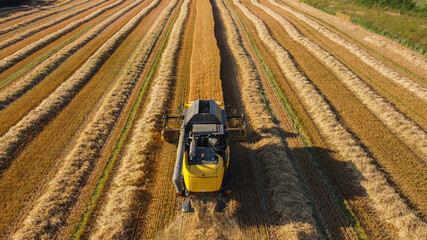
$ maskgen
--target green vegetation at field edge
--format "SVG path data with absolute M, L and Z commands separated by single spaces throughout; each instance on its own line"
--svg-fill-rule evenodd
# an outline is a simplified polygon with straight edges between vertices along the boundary
M 427 9 L 417 13 L 397 10 L 387 7 L 370 6 L 359 4 L 353 0 L 299 0 L 317 8 L 327 13 L 335 15 L 335 13 L 345 14 L 350 17 L 352 22 L 368 29 L 376 33 L 387 37 L 413 50 L 425 55 L 427 54 Z M 427 0 L 418 0 L 417 3 L 421 5 L 423 1 L 427 3 Z

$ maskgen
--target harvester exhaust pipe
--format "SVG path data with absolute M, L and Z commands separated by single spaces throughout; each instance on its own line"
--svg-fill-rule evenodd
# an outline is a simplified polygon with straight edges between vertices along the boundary
M 179 144 L 178 146 L 176 159 L 174 171 L 172 180 L 176 189 L 176 193 L 179 194 L 183 193 L 184 187 L 181 175 L 182 169 L 183 159 L 185 148 L 185 140 L 186 136 L 185 131 L 185 127 L 183 126 L 180 133 Z

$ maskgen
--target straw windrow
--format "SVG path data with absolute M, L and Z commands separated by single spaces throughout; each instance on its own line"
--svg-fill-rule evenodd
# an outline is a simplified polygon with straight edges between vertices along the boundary
M 252 0 L 252 3 L 263 10 L 279 22 L 279 23 L 292 39 L 306 47 L 316 58 L 332 71 L 343 84 L 379 119 L 399 138 L 416 153 L 422 158 L 427 159 L 427 134 L 411 120 L 398 111 L 382 97 L 373 90 L 350 70 L 343 64 L 315 43 L 304 36 L 288 21 L 277 13 L 256 0 Z M 425 98 L 427 101 L 427 92 L 426 92 Z
M 12 45 L 18 42 L 39 32 L 50 27 L 67 20 L 79 14 L 89 10 L 103 3 L 104 2 L 97 2 L 93 4 L 83 8 L 78 8 L 77 10 L 67 14 L 48 22 L 44 24 L 38 25 L 37 26 L 26 31 L 18 34 L 14 34 L 14 36 L 0 43 L 0 50 Z
M 18 23 L 2 29 L 0 31 L 0 35 L 7 33 L 12 31 L 26 26 L 37 21 L 48 17 L 65 11 L 88 2 L 90 2 L 90 0 L 86 0 L 85 2 L 82 2 L 78 4 L 72 5 L 69 7 L 62 9 L 54 11 L 51 11 L 45 14 L 41 15 L 37 15 L 37 16 L 27 20 L 22 21 Z M 98 5 L 102 3 L 107 1 L 109 0 L 103 0 L 99 2 L 94 5 Z
M 384 175 L 377 169 L 373 159 L 368 155 L 356 140 L 344 127 L 333 112 L 331 107 L 324 98 L 307 78 L 299 70 L 289 53 L 272 38 L 265 24 L 237 0 L 234 0 L 235 5 L 239 7 L 246 16 L 254 23 L 261 40 L 274 54 L 281 70 L 285 77 L 292 83 L 310 115 L 322 134 L 326 136 L 329 143 L 342 157 L 346 161 L 351 161 L 356 169 L 351 168 L 347 169 L 354 173 L 352 177 L 356 178 L 354 182 L 360 182 L 365 189 L 369 197 L 374 204 L 373 205 L 382 221 L 388 222 L 397 228 L 399 237 L 413 239 L 425 239 L 427 236 L 427 224 L 417 217 L 388 183 Z
M 22 12 L 22 7 L 18 7 L 5 9 L 6 13 L 8 14 L 4 14 L 8 16 L 3 18 L 4 13 L 0 14 L 0 24 L 13 20 L 20 18 L 36 13 L 40 12 L 40 7 L 43 7 L 43 10 L 47 10 L 56 8 L 61 7 L 67 5 L 72 2 L 74 2 L 74 0 L 69 0 L 56 5 L 56 4 L 49 6 L 44 7 L 43 4 L 40 5 L 36 7 L 33 7 L 33 10 Z M 12 14 L 16 11 L 21 13 Z M 87 0 L 86 2 L 90 1 L 91 0 Z
M 143 69 L 152 49 L 160 34 L 166 25 L 171 13 L 177 2 L 172 2 L 164 10 L 152 28 L 134 52 L 128 66 L 122 71 L 122 75 L 115 84 L 101 105 L 94 118 L 87 126 L 78 140 L 75 146 L 65 158 L 62 162 L 62 166 L 56 175 L 48 184 L 47 191 L 41 196 L 25 221 L 23 227 L 13 236 L 17 238 L 24 238 L 40 236 L 49 236 L 54 237 L 57 229 L 65 223 L 64 221 L 57 222 L 47 227 L 52 219 L 64 219 L 67 214 L 76 201 L 80 193 L 81 187 L 84 183 L 87 176 L 93 167 L 106 140 L 118 119 L 124 106 L 128 99 Z
M 151 3 L 133 18 L 113 36 L 104 43 L 79 69 L 50 95 L 40 103 L 40 105 L 30 112 L 16 124 L 9 129 L 9 131 L 0 138 L 0 169 L 7 165 L 10 160 L 12 154 L 19 146 L 32 132 L 38 128 L 40 124 L 47 120 L 58 111 L 68 104 L 74 96 L 91 78 L 101 67 L 104 63 L 121 43 L 134 29 L 145 16 L 159 4 L 158 0 Z
M 48 58 L 23 77 L 15 81 L 10 85 L 0 90 L 0 111 L 21 96 L 40 82 L 56 69 L 67 59 L 95 38 L 108 27 L 118 19 L 145 0 L 137 0 L 125 7 L 96 26 L 85 34 L 81 36 Z
M 290 8 L 276 2 L 276 0 L 269 0 L 270 3 L 284 10 L 289 12 L 312 27 L 324 36 L 332 41 L 337 44 L 342 46 L 348 50 L 352 53 L 363 62 L 374 69 L 383 76 L 397 84 L 412 92 L 419 98 L 423 101 L 427 101 L 427 89 L 423 87 L 389 67 L 384 64 L 357 46 L 344 39 L 340 37 L 336 34 L 312 20 L 302 14 L 295 11 Z M 424 69 L 427 64 L 424 60 L 416 57 L 412 55 L 409 59 Z
M 245 107 L 245 112 L 250 125 L 258 137 L 253 146 L 257 152 L 257 158 L 263 162 L 265 175 L 268 182 L 267 187 L 270 199 L 270 206 L 274 215 L 275 223 L 279 226 L 275 229 L 279 238 L 294 239 L 298 239 L 302 236 L 308 239 L 316 239 L 320 237 L 308 202 L 304 195 L 301 184 L 293 167 L 291 162 L 288 158 L 286 151 L 286 147 L 282 141 L 280 134 L 277 130 L 278 126 L 273 121 L 264 103 L 260 94 L 262 88 L 259 74 L 252 59 L 244 48 L 239 31 L 229 12 L 222 1 L 218 1 L 218 6 L 226 29 L 227 41 L 231 47 L 232 53 L 239 68 L 242 93 L 242 101 Z
M 129 238 L 131 230 L 131 224 L 135 216 L 139 197 L 142 191 L 142 187 L 146 172 L 145 166 L 149 158 L 151 151 L 155 144 L 153 140 L 158 132 L 157 130 L 161 121 L 161 117 L 167 107 L 170 94 L 174 80 L 174 67 L 180 45 L 185 22 L 188 16 L 189 8 L 189 0 L 184 0 L 180 13 L 171 31 L 169 40 L 160 60 L 158 77 L 154 80 L 149 102 L 141 118 L 134 126 L 132 138 L 124 153 L 117 173 L 112 180 L 112 184 L 109 192 L 107 192 L 107 202 L 96 224 L 96 230 L 91 237 L 93 239 L 122 239 Z
M 81 25 L 95 18 L 100 15 L 106 11 L 119 5 L 126 0 L 121 0 L 100 9 L 83 18 L 68 25 L 63 28 L 56 31 L 52 33 L 33 43 L 32 43 L 18 51 L 0 60 L 0 73 L 13 66 L 23 59 L 35 52 L 39 50 L 68 33 L 75 29 Z

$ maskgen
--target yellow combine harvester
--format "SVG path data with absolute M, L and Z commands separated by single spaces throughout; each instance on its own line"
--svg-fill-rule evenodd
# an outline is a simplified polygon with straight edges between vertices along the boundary
M 230 157 L 229 140 L 244 140 L 246 135 L 244 118 L 243 114 L 239 114 L 231 108 L 227 108 L 227 115 L 224 104 L 210 100 L 197 100 L 184 105 L 184 110 L 181 109 L 177 112 L 169 111 L 164 117 L 164 125 L 162 133 L 162 139 L 169 142 L 178 142 L 177 154 L 173 178 L 173 182 L 175 186 L 177 195 L 188 197 L 191 192 L 220 192 L 220 194 L 231 195 L 231 175 L 228 169 L 230 161 Z M 188 198 L 187 198 L 182 207 L 183 212 L 190 212 L 194 211 Z M 225 203 L 218 198 L 216 211 L 224 211 L 225 207 Z

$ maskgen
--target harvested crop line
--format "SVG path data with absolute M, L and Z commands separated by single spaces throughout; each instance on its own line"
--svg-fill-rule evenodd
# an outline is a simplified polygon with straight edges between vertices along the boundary
M 20 14 L 13 15 L 9 17 L 4 18 L 0 20 L 0 24 L 16 19 L 30 15 L 34 13 L 37 13 L 41 11 L 38 9 L 33 9 L 33 10 Z M 13 10 L 9 10 L 9 13 L 13 11 Z M 19 9 L 14 10 L 16 11 L 19 11 Z
M 269 8 L 255 0 L 251 0 L 254 5 L 262 9 L 279 22 L 284 29 L 293 40 L 305 46 L 317 59 L 325 64 L 364 105 L 369 109 L 395 134 L 402 140 L 416 153 L 422 158 L 427 157 L 427 134 L 421 129 L 415 123 L 399 112 L 389 103 L 366 84 L 344 65 L 331 55 L 324 50 L 318 45 L 304 36 L 287 20 Z M 427 95 L 425 95 L 425 99 L 427 99 Z
M 145 165 L 149 157 L 150 151 L 153 147 L 153 139 L 157 133 L 162 114 L 167 106 L 174 79 L 175 60 L 177 57 L 185 22 L 187 18 L 190 0 L 185 0 L 180 10 L 181 11 L 171 31 L 168 43 L 160 60 L 158 77 L 154 80 L 152 93 L 144 114 L 134 127 L 133 136 L 123 155 L 123 157 L 117 173 L 112 180 L 112 184 L 110 190 L 107 194 L 107 202 L 96 224 L 96 229 L 91 238 L 100 239 L 118 239 L 129 238 L 132 231 L 132 221 L 135 217 L 137 205 L 142 188 L 142 184 L 145 174 Z
M 133 54 L 130 63 L 122 72 L 122 76 L 116 83 L 104 101 L 93 119 L 87 126 L 80 137 L 75 146 L 64 160 L 62 166 L 54 178 L 49 183 L 46 191 L 37 202 L 37 204 L 26 219 L 23 227 L 14 235 L 20 238 L 32 238 L 39 235 L 55 237 L 56 232 L 65 222 L 64 220 L 80 194 L 81 185 L 83 185 L 85 176 L 89 174 L 107 138 L 114 126 L 143 69 L 152 49 L 156 42 L 158 37 L 164 28 L 176 3 L 172 2 L 168 7 L 164 9 L 162 15 Z M 49 225 L 50 219 L 62 219 L 55 226 Z M 161 0 L 157 0 L 157 5 Z
M 351 161 L 357 169 L 349 169 L 356 176 L 358 176 L 361 184 L 365 189 L 375 208 L 381 220 L 389 222 L 396 227 L 400 238 L 419 239 L 425 239 L 427 236 L 427 224 L 417 217 L 388 183 L 385 177 L 381 172 L 377 170 L 374 160 L 369 156 L 355 139 L 344 127 L 338 120 L 331 107 L 320 93 L 316 89 L 308 79 L 300 72 L 288 52 L 271 37 L 265 24 L 237 0 L 233 1 L 255 25 L 260 38 L 268 47 L 275 56 L 278 63 L 285 77 L 292 82 L 302 100 L 316 125 L 332 146 L 346 161 Z
M 43 15 L 39 15 L 35 17 L 19 23 L 13 25 L 6 28 L 1 29 L 0 31 L 0 35 L 10 32 L 19 28 L 24 27 L 41 19 L 46 18 L 53 15 L 63 12 L 69 9 L 74 8 L 85 3 L 90 2 L 90 0 L 87 0 L 87 1 L 74 5 L 71 6 L 67 8 L 55 11 L 49 12 Z M 94 6 L 101 4 L 101 3 L 109 1 L 110 0 L 103 0 L 94 4 L 96 5 Z
M 41 123 L 47 120 L 58 111 L 67 105 L 73 97 L 91 78 L 111 55 L 120 44 L 134 29 L 147 14 L 158 5 L 159 1 L 154 1 L 135 16 L 122 28 L 113 36 L 102 45 L 76 72 L 65 82 L 54 91 L 49 97 L 42 101 L 40 105 L 33 110 L 14 126 L 9 129 L 9 131 L 0 138 L 0 170 L 11 160 L 13 153 L 18 147 L 34 130 L 38 128 Z
M 72 23 L 61 29 L 48 35 L 41 39 L 6 57 L 0 60 L 0 73 L 11 67 L 23 59 L 47 45 L 58 39 L 68 33 L 75 29 L 81 25 L 95 18 L 100 15 L 106 11 L 119 5 L 126 0 L 120 0 L 112 4 L 107 6 L 100 9 L 85 17 L 84 18 Z
M 342 46 L 348 50 L 352 53 L 363 62 L 374 69 L 378 72 L 383 76 L 389 79 L 395 83 L 400 85 L 406 89 L 412 92 L 419 98 L 424 101 L 427 101 L 427 89 L 423 87 L 397 72 L 391 68 L 387 66 L 377 59 L 354 44 L 351 43 L 340 37 L 336 34 L 312 20 L 302 14 L 295 11 L 290 8 L 278 3 L 276 0 L 269 0 L 270 3 L 283 9 L 284 10 L 289 12 L 312 27 L 319 32 L 324 36 L 337 44 Z M 426 64 L 424 61 L 423 68 Z
M 253 129 L 260 137 L 258 141 L 253 145 L 257 151 L 259 158 L 264 162 L 266 177 L 270 183 L 268 189 L 270 197 L 270 206 L 273 211 L 275 218 L 275 224 L 278 224 L 277 234 L 279 238 L 296 239 L 300 236 L 305 236 L 310 239 L 315 239 L 320 237 L 309 205 L 304 195 L 301 184 L 297 178 L 292 163 L 287 157 L 286 148 L 277 130 L 278 126 L 273 121 L 266 107 L 260 94 L 262 88 L 259 74 L 252 59 L 243 47 L 243 43 L 236 24 L 221 0 L 218 5 L 226 30 L 227 40 L 231 48 L 232 53 L 239 67 L 241 74 L 242 99 L 249 122 Z
M 0 43 L 0 50 L 12 45 L 20 41 L 41 31 L 57 24 L 86 11 L 95 7 L 103 3 L 104 2 L 95 2 L 97 3 L 88 6 L 84 8 L 80 8 L 75 11 L 68 14 L 60 17 L 46 23 L 42 25 L 38 25 L 34 28 L 28 30 L 22 33 L 16 34 L 12 37 Z
M 365 41 L 372 43 L 382 48 L 386 48 L 386 49 L 394 51 L 394 52 L 403 56 L 408 60 L 417 65 L 422 69 L 425 71 L 427 70 L 427 61 L 417 56 L 412 52 L 406 48 L 398 47 L 386 40 L 379 36 L 369 36 L 364 38 Z
M 70 7 L 59 10 L 49 12 L 45 14 L 36 16 L 36 17 L 23 21 L 17 24 L 15 24 L 6 28 L 4 28 L 0 30 L 0 35 L 2 35 L 9 32 L 28 25 L 37 21 L 48 17 L 65 11 L 69 9 L 74 8 L 85 3 L 90 2 L 90 0 L 87 0 L 87 1 L 72 5 Z M 98 5 L 104 2 L 109 1 L 107 0 L 103 0 L 100 2 L 96 3 L 96 5 Z
M 0 24 L 16 19 L 30 15 L 34 13 L 39 13 L 40 11 L 40 6 L 36 6 L 38 7 L 34 7 L 34 9 L 29 11 L 7 17 L 0 20 Z M 75 0 L 68 0 L 67 2 L 61 3 L 61 4 L 43 8 L 43 10 L 51 9 L 52 8 L 57 8 L 68 4 L 74 1 Z M 6 10 L 8 13 L 9 16 L 11 12 L 18 11 L 22 11 L 22 8 L 20 7 L 17 8 L 13 10 L 11 9 Z
M 56 53 L 47 59 L 22 78 L 16 81 L 10 86 L 0 92 L 0 111 L 21 96 L 45 78 L 76 52 L 96 37 L 110 25 L 129 11 L 144 1 L 145 0 L 138 0 L 124 7 L 122 10 L 118 11 L 85 34 L 77 39 L 72 43 L 61 49 Z

